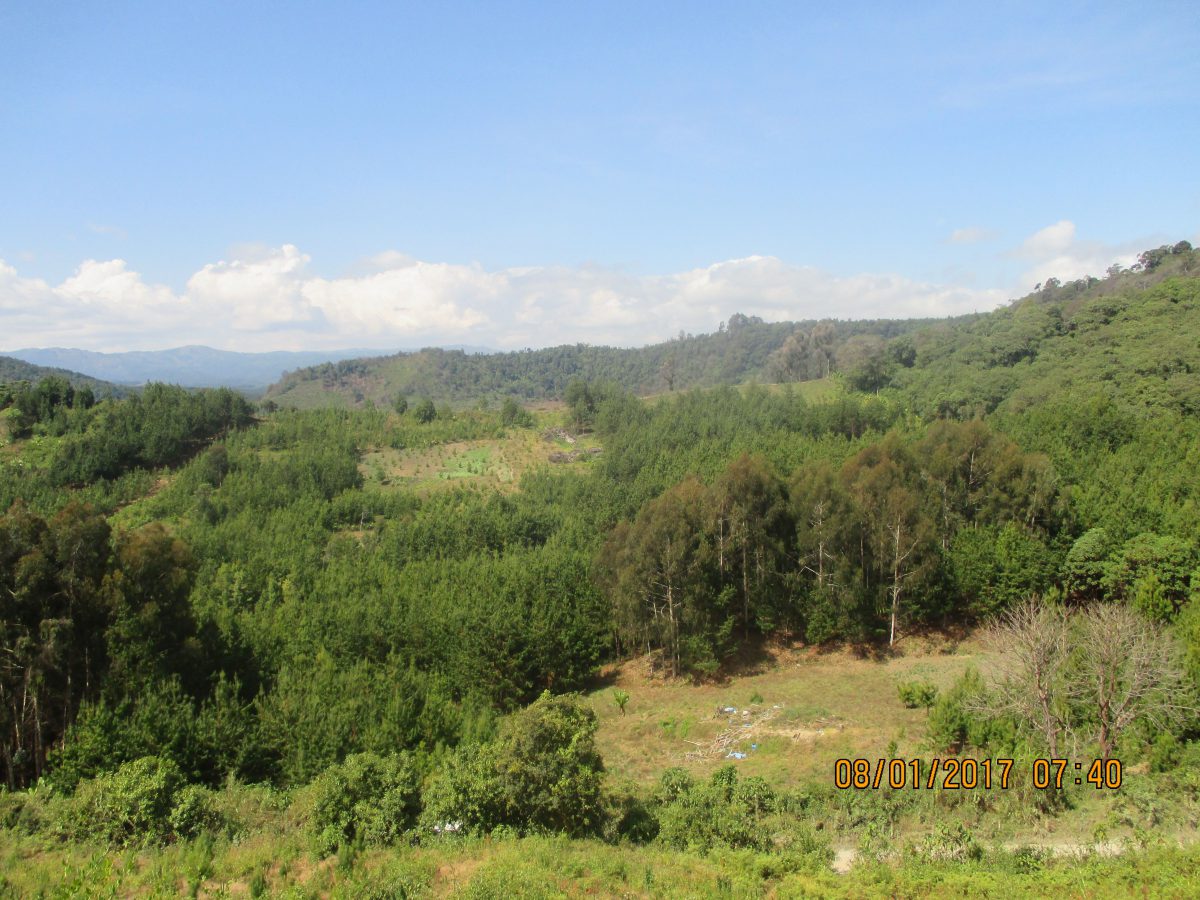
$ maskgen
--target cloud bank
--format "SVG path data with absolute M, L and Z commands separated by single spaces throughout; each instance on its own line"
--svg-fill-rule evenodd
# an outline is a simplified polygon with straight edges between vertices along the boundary
M 1032 267 L 1025 272 L 1020 285 L 1027 290 L 1054 277 L 1064 282 L 1088 276 L 1101 276 L 1114 264 L 1127 267 L 1135 263 L 1141 251 L 1149 248 L 1150 242 L 1137 242 L 1114 246 L 1098 241 L 1082 241 L 1077 238 L 1075 223 L 1063 219 L 1038 231 L 1026 239 L 1015 252 L 1016 257 L 1032 262 Z
M 205 265 L 188 279 L 182 292 L 147 282 L 123 260 L 85 261 L 58 286 L 22 274 L 0 259 L 0 347 L 63 346 L 100 350 L 157 349 L 196 342 L 230 350 L 389 348 L 462 343 L 509 349 L 578 342 L 632 346 L 667 339 L 681 331 L 708 332 L 737 311 L 772 321 L 832 318 L 899 318 L 955 315 L 994 308 L 1017 293 L 1011 289 L 983 289 L 918 281 L 896 274 L 835 275 L 768 256 L 753 256 L 668 275 L 635 275 L 604 266 L 550 266 L 487 270 L 480 266 L 425 262 L 391 251 L 364 261 L 353 274 L 330 279 L 311 272 L 310 257 L 291 244 L 275 248 L 247 248 L 234 258 Z M 1078 242 L 1072 222 L 1062 221 L 1035 233 L 1015 251 L 1027 268 L 1023 288 L 1052 274 L 1064 279 L 1101 272 L 1118 257 L 1103 245 Z

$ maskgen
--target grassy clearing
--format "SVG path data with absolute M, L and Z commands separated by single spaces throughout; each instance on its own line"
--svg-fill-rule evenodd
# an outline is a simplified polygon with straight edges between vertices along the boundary
M 785 384 L 774 383 L 764 386 L 773 393 L 781 393 L 786 390 L 791 390 L 802 397 L 809 403 L 824 403 L 835 399 L 846 392 L 844 381 L 841 376 L 833 375 L 824 378 L 801 382 L 793 382 Z
M 664 768 L 681 764 L 701 775 L 729 762 L 723 756 L 710 754 L 703 759 L 688 758 L 721 734 L 769 715 L 769 721 L 749 729 L 736 749 L 749 753 L 738 765 L 747 775 L 760 775 L 777 785 L 788 787 L 830 777 L 835 759 L 845 756 L 883 757 L 891 741 L 896 741 L 895 755 L 915 755 L 922 749 L 927 711 L 905 708 L 898 700 L 897 683 L 922 677 L 945 689 L 981 657 L 974 643 L 928 642 L 913 638 L 901 644 L 903 655 L 881 662 L 864 659 L 847 650 L 769 648 L 741 674 L 719 682 L 696 685 L 659 678 L 650 673 L 645 659 L 612 668 L 606 674 L 613 684 L 592 693 L 591 698 L 602 725 L 598 737 L 605 757 L 642 784 L 653 780 Z M 623 716 L 611 697 L 612 686 L 627 691 L 631 697 Z M 728 706 L 737 710 L 733 715 L 718 711 Z
M 270 399 L 285 407 L 293 407 L 300 410 L 327 408 L 351 408 L 357 405 L 348 394 L 340 390 L 325 388 L 322 381 L 318 380 L 302 381 L 282 393 L 270 396 Z
M 366 487 L 374 490 L 429 492 L 464 483 L 505 492 L 515 490 L 525 472 L 543 465 L 561 465 L 582 470 L 588 465 L 586 457 L 567 463 L 555 463 L 550 459 L 553 454 L 576 449 L 586 449 L 600 446 L 589 436 L 582 436 L 573 444 L 556 437 L 546 440 L 542 426 L 531 429 L 511 429 L 503 439 L 454 442 L 431 447 L 406 449 L 376 448 L 364 453 L 359 466 Z

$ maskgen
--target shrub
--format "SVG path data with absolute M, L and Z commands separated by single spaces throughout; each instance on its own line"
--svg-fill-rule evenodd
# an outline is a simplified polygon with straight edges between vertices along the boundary
M 917 681 L 902 682 L 897 685 L 899 697 L 904 706 L 911 709 L 932 707 L 937 699 L 938 688 L 929 681 Z
M 501 406 L 500 417 L 501 423 L 506 426 L 531 427 L 535 422 L 533 416 L 512 398 L 506 398 Z
M 418 423 L 427 424 L 433 421 L 438 417 L 438 413 L 432 400 L 428 398 L 424 398 L 414 409 L 413 414 Z
M 928 739 L 931 749 L 940 752 L 947 751 L 960 752 L 965 746 L 986 747 L 1002 728 L 1003 723 L 993 722 L 975 709 L 984 691 L 983 680 L 976 670 L 968 669 L 960 679 L 945 693 L 937 697 L 931 706 L 928 723 Z
M 650 806 L 637 789 L 631 785 L 624 785 L 617 789 L 607 792 L 604 799 L 605 805 L 602 836 L 607 842 L 615 844 L 624 840 L 637 844 L 645 844 L 651 842 L 658 835 L 659 823 Z
M 694 788 L 695 781 L 692 775 L 685 769 L 681 767 L 672 767 L 664 771 L 660 777 L 659 785 L 655 795 L 656 799 L 661 803 L 665 804 L 684 796 Z
M 407 753 L 384 757 L 369 753 L 350 755 L 343 763 L 330 767 L 315 780 L 309 789 L 311 806 L 309 825 L 319 849 L 327 854 L 342 845 L 349 846 L 358 842 L 375 845 L 389 845 L 414 825 L 419 809 L 419 778 Z
M 114 772 L 80 784 L 72 801 L 64 807 L 65 821 L 60 821 L 59 827 L 74 837 L 93 838 L 116 844 L 125 844 L 137 841 L 151 843 L 165 841 L 173 835 L 171 816 L 184 780 L 179 768 L 172 761 L 151 756 L 141 758 L 125 764 Z
M 29 834 L 33 834 L 46 828 L 58 819 L 62 819 L 62 808 L 70 799 L 57 794 L 53 788 L 44 781 L 25 791 L 11 792 L 4 788 L 0 788 L 0 828 L 15 830 Z
M 684 778 L 681 770 L 668 770 L 663 776 L 657 795 L 663 802 L 658 813 L 660 826 L 659 839 L 673 848 L 706 851 L 718 846 L 769 850 L 773 845 L 773 833 L 764 820 L 778 809 L 778 798 L 762 778 L 754 777 L 740 780 L 734 766 L 725 766 L 715 772 L 707 783 L 696 783 Z
M 933 834 L 928 835 L 914 850 L 920 858 L 930 861 L 977 861 L 983 857 L 983 849 L 978 843 L 969 829 L 960 823 L 956 825 L 939 824 Z
M 203 786 L 194 784 L 185 786 L 179 792 L 169 817 L 170 830 L 176 837 L 194 838 L 205 832 L 212 832 L 224 827 L 224 818 L 215 807 L 213 791 Z
M 487 744 L 462 749 L 452 757 L 426 794 L 425 823 L 431 829 L 456 824 L 466 831 L 489 832 L 502 824 L 523 832 L 546 831 L 576 835 L 597 833 L 603 819 L 602 798 L 603 764 L 593 742 L 597 726 L 595 713 L 576 695 L 551 696 L 545 692 L 536 702 L 505 720 L 498 738 Z

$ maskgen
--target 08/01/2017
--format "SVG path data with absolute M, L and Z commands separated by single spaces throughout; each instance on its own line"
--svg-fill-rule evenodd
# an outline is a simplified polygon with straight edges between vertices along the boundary
M 1008 789 L 1015 783 L 1013 776 L 1016 761 L 1010 758 L 982 759 L 948 757 L 935 759 L 891 759 L 839 758 L 834 765 L 834 786 L 839 789 L 922 789 L 967 790 L 999 788 Z M 1119 759 L 1093 759 L 1086 763 L 1059 759 L 1036 758 L 1028 765 L 1029 783 L 1036 789 L 1059 789 L 1073 781 L 1076 785 L 1089 784 L 1099 789 L 1118 789 L 1122 780 L 1122 766 Z

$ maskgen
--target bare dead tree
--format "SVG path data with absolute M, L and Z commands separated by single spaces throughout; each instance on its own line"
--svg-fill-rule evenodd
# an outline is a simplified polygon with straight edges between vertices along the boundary
M 1051 757 L 1059 757 L 1066 739 L 1079 735 L 1096 742 L 1104 761 L 1110 760 L 1118 737 L 1138 722 L 1147 722 L 1161 730 L 1179 722 L 1195 711 L 1189 704 L 1185 677 L 1176 645 L 1166 631 L 1122 604 L 1097 604 L 1073 613 L 1031 598 L 1005 612 L 987 631 L 984 640 L 994 653 L 991 690 L 973 702 L 973 708 L 988 715 L 1010 715 L 1044 740 Z
M 1068 664 L 1070 660 L 1070 615 L 1065 609 L 1045 604 L 1034 596 L 1013 607 L 999 617 L 985 633 L 985 642 L 994 655 L 992 666 L 993 688 L 984 696 L 976 699 L 973 704 L 978 711 L 991 715 L 1009 715 L 1043 738 L 1052 758 L 1059 756 L 1064 741 L 1070 733 L 1070 698 L 1076 686 L 1068 676 Z
M 1183 721 L 1193 709 L 1188 705 L 1184 672 L 1175 642 L 1161 627 L 1122 604 L 1096 604 L 1077 614 L 1078 623 L 1076 635 L 1080 652 L 1078 663 L 1071 673 L 1072 691 L 1094 718 L 1093 736 L 1105 761 L 1111 758 L 1115 743 L 1123 732 L 1142 720 L 1161 730 Z

